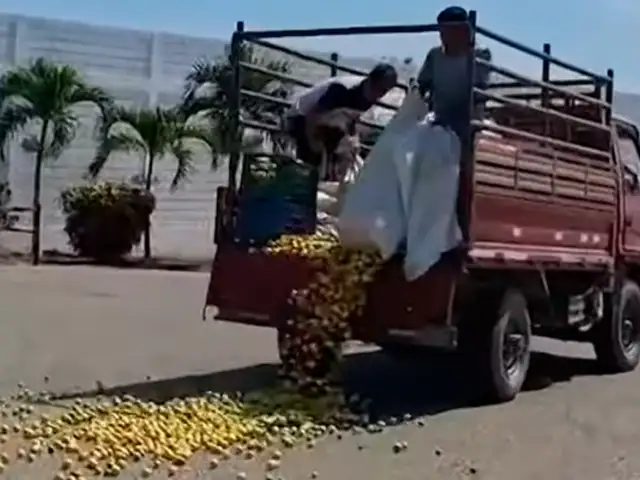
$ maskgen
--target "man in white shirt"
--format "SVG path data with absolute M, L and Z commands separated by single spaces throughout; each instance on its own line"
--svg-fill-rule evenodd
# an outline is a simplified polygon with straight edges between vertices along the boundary
M 334 77 L 323 81 L 305 91 L 295 98 L 290 109 L 287 113 L 287 130 L 296 143 L 297 157 L 304 162 L 317 166 L 321 165 L 324 157 L 328 163 L 342 161 L 336 153 L 337 146 L 348 136 L 356 136 L 356 124 L 359 117 L 397 84 L 397 73 L 394 67 L 388 64 L 379 64 L 364 78 L 352 76 Z

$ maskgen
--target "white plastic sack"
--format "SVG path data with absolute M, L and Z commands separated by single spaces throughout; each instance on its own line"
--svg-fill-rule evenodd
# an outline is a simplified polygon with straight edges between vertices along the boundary
M 350 186 L 357 177 L 364 164 L 363 159 L 358 155 L 356 155 L 352 164 L 348 166 L 342 179 L 337 182 L 320 182 L 318 189 L 317 203 L 319 231 L 337 236 L 337 231 L 336 227 L 337 221 L 337 217 L 340 211 L 344 197 Z
M 392 159 L 397 145 L 410 128 L 427 115 L 428 109 L 425 103 L 415 91 L 410 91 L 396 113 L 386 126 L 368 156 L 367 161 L 356 181 L 345 196 L 338 222 L 339 235 L 342 243 L 349 246 L 376 246 L 385 260 L 391 257 L 397 250 L 401 242 L 405 239 L 407 230 L 405 212 L 397 169 Z
M 324 186 L 326 190 L 323 189 L 323 185 L 319 185 L 317 196 L 317 207 L 318 213 L 323 213 L 333 215 L 335 215 L 338 202 L 337 196 L 338 194 L 338 182 L 321 182 L 328 184 Z
M 456 207 L 459 179 L 460 142 L 456 134 L 445 128 L 426 122 L 420 122 L 408 133 L 403 143 L 399 145 L 394 158 L 400 179 L 404 207 L 407 212 L 407 248 L 404 263 L 405 278 L 410 281 L 416 279 L 428 271 L 439 259 L 443 253 L 455 247 L 462 238 L 457 219 Z
M 377 156 L 368 159 L 357 180 L 347 191 L 337 224 L 340 239 L 343 244 L 353 247 L 377 247 L 386 260 L 395 253 L 406 234 L 406 223 L 398 182 L 394 165 L 390 159 Z
M 408 243 L 404 267 L 406 279 L 413 280 L 426 272 L 440 257 L 442 253 L 454 247 L 461 238 L 456 216 L 460 147 L 459 140 L 453 132 L 429 122 L 426 103 L 414 90 L 406 96 L 401 107 L 378 140 L 357 180 L 346 196 L 338 223 L 341 242 L 352 246 L 375 245 L 380 251 L 384 259 L 390 258 L 397 250 L 404 239 Z

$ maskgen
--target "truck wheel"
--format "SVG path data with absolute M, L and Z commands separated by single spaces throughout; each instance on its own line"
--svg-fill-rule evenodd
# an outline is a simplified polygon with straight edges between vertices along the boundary
M 492 302 L 488 302 L 487 307 L 492 303 L 492 308 L 481 309 L 488 318 L 479 318 L 461 331 L 460 346 L 464 351 L 473 353 L 464 360 L 472 363 L 468 366 L 479 371 L 479 387 L 486 400 L 493 402 L 504 402 L 512 400 L 520 391 L 526 378 L 530 362 L 531 324 L 524 295 L 519 290 L 509 289 L 501 297 Z
M 626 279 L 618 295 L 614 295 L 608 302 L 604 318 L 594 327 L 592 342 L 599 365 L 608 373 L 620 373 L 634 370 L 640 361 L 640 287 L 632 281 Z

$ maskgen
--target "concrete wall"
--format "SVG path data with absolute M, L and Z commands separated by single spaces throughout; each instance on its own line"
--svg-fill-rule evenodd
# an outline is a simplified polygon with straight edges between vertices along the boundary
M 223 42 L 215 40 L 193 39 L 166 34 L 93 27 L 74 23 L 0 15 L 0 63 L 4 69 L 40 56 L 79 68 L 89 80 L 107 89 L 119 102 L 128 105 L 172 104 L 179 100 L 182 82 L 193 61 L 200 57 L 214 58 L 222 52 Z M 211 172 L 208 159 L 204 152 L 198 158 L 198 170 L 189 184 L 175 194 L 169 194 L 167 186 L 175 165 L 170 157 L 159 162 L 157 171 L 160 181 L 155 187 L 159 208 L 153 218 L 153 245 L 156 255 L 207 256 L 212 254 L 213 208 L 215 187 L 225 181 L 225 171 Z M 43 180 L 43 249 L 66 249 L 66 237 L 62 231 L 63 219 L 56 203 L 60 190 L 68 185 L 81 182 L 86 168 L 93 155 L 95 144 L 92 137 L 95 114 L 89 107 L 78 111 L 82 120 L 76 139 L 60 159 L 46 167 Z M 31 200 L 33 159 L 19 148 L 16 141 L 11 149 L 9 176 L 14 194 L 13 203 L 17 205 L 29 205 Z M 121 154 L 112 159 L 105 173 L 106 178 L 127 179 L 141 171 L 141 159 Z M 28 238 L 22 236 L 24 244 L 28 244 Z
M 215 59 L 224 52 L 224 40 L 192 38 L 176 35 L 90 26 L 76 23 L 0 14 L 0 70 L 40 57 L 75 66 L 92 82 L 105 88 L 122 104 L 136 106 L 163 104 L 172 105 L 179 100 L 184 78 L 195 60 L 201 58 Z M 213 251 L 212 239 L 214 194 L 217 186 L 226 182 L 225 166 L 215 172 L 210 171 L 208 155 L 204 152 L 198 157 L 197 171 L 180 191 L 170 194 L 167 186 L 176 166 L 169 157 L 158 163 L 156 169 L 160 182 L 153 188 L 158 200 L 158 207 L 153 219 L 153 247 L 155 255 L 208 257 Z M 89 107 L 77 111 L 82 120 L 76 139 L 57 161 L 46 166 L 43 179 L 43 249 L 66 250 L 66 238 L 62 230 L 64 222 L 55 200 L 63 187 L 80 182 L 88 164 L 93 157 L 95 145 L 92 136 L 95 114 Z M 10 167 L 8 173 L 14 194 L 13 203 L 22 207 L 31 203 L 33 159 L 19 148 L 19 138 L 10 149 Z M 128 155 L 119 155 L 111 160 L 103 176 L 114 179 L 128 179 L 142 170 L 141 159 Z M 311 81 L 326 77 L 329 73 L 327 67 L 295 60 L 295 70 L 299 76 Z M 375 61 L 370 59 L 352 59 L 348 65 L 368 69 Z M 10 241 L 28 245 L 29 237 L 23 234 L 17 241 L 13 235 Z M 0 241 L 8 242 L 6 234 Z M 0 182 L 3 174 L 0 167 Z

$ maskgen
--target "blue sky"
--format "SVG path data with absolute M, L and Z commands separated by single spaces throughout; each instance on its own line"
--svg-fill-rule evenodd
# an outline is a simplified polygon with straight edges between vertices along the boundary
M 229 38 L 237 20 L 244 20 L 249 28 L 297 28 L 363 24 L 430 23 L 441 8 L 447 5 L 445 1 L 404 0 L 398 1 L 364 0 L 238 0 L 231 1 L 213 0 L 154 1 L 149 0 L 1 0 L 0 10 L 4 12 L 79 21 L 103 25 L 170 32 L 204 37 Z M 640 92 L 640 63 L 635 59 L 640 45 L 640 0 L 538 0 L 531 2 L 512 0 L 470 0 L 459 5 L 478 10 L 479 23 L 485 27 L 529 45 L 541 47 L 543 42 L 550 42 L 555 55 L 594 70 L 603 71 L 610 67 L 615 69 L 617 90 Z M 321 50 L 338 51 L 345 54 L 378 57 L 389 56 L 422 58 L 427 47 L 435 42 L 435 37 L 429 36 L 396 37 L 382 36 L 362 38 L 349 37 L 297 40 L 294 45 Z M 490 45 L 494 50 L 494 60 L 498 63 L 532 73 L 539 72 L 539 64 L 511 50 Z

